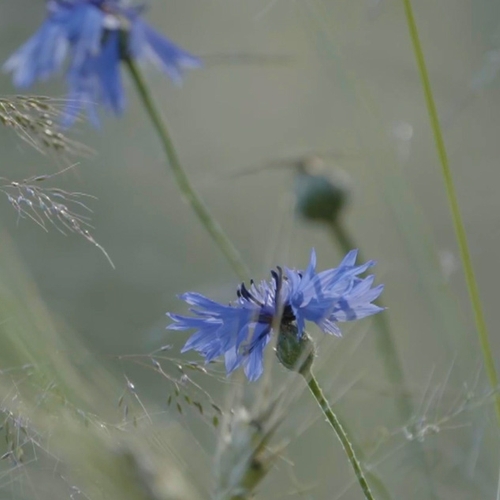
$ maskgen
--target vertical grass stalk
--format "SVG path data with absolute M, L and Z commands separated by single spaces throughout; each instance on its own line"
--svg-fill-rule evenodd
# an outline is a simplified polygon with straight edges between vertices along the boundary
M 162 119 L 144 79 L 139 69 L 133 60 L 126 57 L 125 61 L 139 96 L 159 137 L 178 186 L 184 198 L 193 210 L 200 221 L 224 255 L 239 278 L 246 281 L 249 277 L 248 269 L 239 253 L 221 227 L 211 214 L 192 185 L 182 165 L 166 125 Z
M 366 500 L 375 500 L 362 469 L 361 464 L 347 435 L 339 420 L 326 399 L 316 379 L 311 370 L 310 364 L 306 367 L 300 370 L 301 375 L 304 377 L 313 396 L 317 402 L 326 418 L 336 434 L 341 443 L 354 472 L 357 480 L 364 494 Z
M 411 0 L 403 0 L 406 20 L 421 81 L 431 126 L 441 167 L 459 249 L 478 334 L 487 375 L 492 389 L 496 391 L 498 385 L 498 377 L 490 345 L 488 331 L 482 308 L 480 297 L 469 251 L 466 233 L 460 211 L 442 132 L 435 102 L 414 15 Z M 498 423 L 500 427 L 500 395 L 495 392 L 495 406 Z

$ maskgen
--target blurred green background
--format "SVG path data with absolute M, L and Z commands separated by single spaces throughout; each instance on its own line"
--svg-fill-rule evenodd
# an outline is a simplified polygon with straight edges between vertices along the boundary
M 317 248 L 319 268 L 334 267 L 342 257 L 325 228 L 302 221 L 294 215 L 294 169 L 273 169 L 238 177 L 239 173 L 287 158 L 295 159 L 313 153 L 323 155 L 329 168 L 343 168 L 352 179 L 352 202 L 344 220 L 368 259 L 377 259 L 377 280 L 386 284 L 384 298 L 415 406 L 437 386 L 444 394 L 428 404 L 427 417 L 436 419 L 450 411 L 457 397 L 478 378 L 477 394 L 484 394 L 487 388 L 439 168 L 401 2 L 385 0 L 340 1 L 228 0 L 151 0 L 147 16 L 152 24 L 184 48 L 207 59 L 206 69 L 189 71 L 182 88 L 177 88 L 153 67 L 146 67 L 146 75 L 169 126 L 183 163 L 202 196 L 243 255 L 256 279 L 267 278 L 269 268 L 279 264 L 300 268 L 306 266 L 311 247 Z M 69 327 L 88 350 L 121 380 L 126 372 L 147 404 L 165 407 L 164 381 L 116 359 L 118 355 L 147 353 L 165 344 L 174 344 L 175 357 L 186 336 L 165 331 L 165 311 L 186 311 L 175 295 L 193 289 L 225 302 L 232 298 L 238 280 L 180 196 L 163 157 L 160 144 L 126 76 L 128 109 L 120 119 L 104 115 L 99 132 L 82 123 L 68 133 L 97 152 L 92 158 L 71 158 L 79 167 L 48 182 L 71 191 L 82 191 L 99 197 L 91 203 L 96 240 L 106 249 L 117 267 L 114 271 L 100 252 L 78 236 L 45 233 L 27 220 L 19 220 L 6 199 L 2 201 L 2 233 L 14 241 L 15 252 L 62 330 Z M 414 2 L 417 17 L 495 353 L 500 349 L 496 323 L 498 271 L 495 262 L 499 247 L 498 144 L 500 89 L 500 4 L 489 0 L 424 1 Z M 339 404 L 360 442 L 369 444 L 379 428 L 394 430 L 404 425 L 394 410 L 393 395 L 378 358 L 370 320 L 345 328 L 345 340 L 322 339 L 319 357 L 319 377 L 333 400 L 352 384 Z M 465 417 L 466 428 L 444 430 L 424 441 L 439 498 L 493 498 L 498 477 L 498 447 L 489 442 L 491 409 L 486 405 Z M 305 396 L 294 407 L 288 429 L 309 421 L 287 452 L 294 467 L 280 463 L 267 480 L 262 498 L 335 498 L 349 482 L 340 447 L 326 429 L 313 403 Z M 3 1 L 0 7 L 0 61 L 4 61 L 39 25 L 44 15 L 44 2 L 32 0 Z M 410 445 L 383 444 L 389 456 L 379 468 L 397 498 L 429 498 Z M 15 180 L 63 168 L 52 156 L 41 156 L 7 130 L 1 130 L 2 176 Z M 53 79 L 30 90 L 34 94 L 64 97 L 62 81 Z M 0 95 L 15 94 L 7 74 L 0 77 Z M 209 381 L 208 387 L 220 401 L 227 385 Z M 356 485 L 337 498 L 361 498 Z M 204 443 L 208 463 L 213 436 Z M 341 360 L 345 362 L 341 375 L 332 377 Z M 17 488 L 3 498 L 21 496 Z M 309 487 L 304 494 L 295 480 Z

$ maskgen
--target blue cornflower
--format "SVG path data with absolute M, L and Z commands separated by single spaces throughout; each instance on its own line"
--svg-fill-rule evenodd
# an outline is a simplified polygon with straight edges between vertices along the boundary
M 312 250 L 308 268 L 304 271 L 278 268 L 271 272 L 272 281 L 257 284 L 252 281 L 249 289 L 243 284 L 237 289 L 237 299 L 229 305 L 220 304 L 198 293 L 188 292 L 179 297 L 192 306 L 193 317 L 167 314 L 175 322 L 167 328 L 174 330 L 196 330 L 184 346 L 182 352 L 193 349 L 201 353 L 208 363 L 224 354 L 227 374 L 243 365 L 246 376 L 252 381 L 258 379 L 262 375 L 264 349 L 270 341 L 274 331 L 278 332 L 285 327 L 293 325 L 299 339 L 305 335 L 305 321 L 312 321 L 325 333 L 341 336 L 337 323 L 363 318 L 379 312 L 384 309 L 372 303 L 382 292 L 383 284 L 372 288 L 374 276 L 363 278 L 357 277 L 376 263 L 371 261 L 359 266 L 355 265 L 357 249 L 348 253 L 337 268 L 316 272 L 316 253 Z
M 85 109 L 91 122 L 97 126 L 99 122 L 96 110 L 97 103 L 101 103 L 116 114 L 120 114 L 125 108 L 125 97 L 120 74 L 120 62 L 124 59 L 147 59 L 154 62 L 176 83 L 181 83 L 183 69 L 201 67 L 201 60 L 175 45 L 146 23 L 140 16 L 144 8 L 125 6 L 123 0 L 48 0 L 47 5 L 47 17 L 37 32 L 6 61 L 3 68 L 12 73 L 14 85 L 20 88 L 27 88 L 37 80 L 45 80 L 62 68 L 65 60 L 70 59 L 65 72 L 68 89 L 68 101 L 64 121 L 67 126 L 72 124 L 81 110 Z

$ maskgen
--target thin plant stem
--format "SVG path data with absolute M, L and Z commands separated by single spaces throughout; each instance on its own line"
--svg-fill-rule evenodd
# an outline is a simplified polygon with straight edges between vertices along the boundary
M 313 396 L 320 407 L 327 420 L 333 429 L 341 443 L 349 461 L 353 469 L 358 482 L 364 494 L 366 500 L 374 500 L 374 497 L 369 486 L 359 460 L 356 455 L 354 448 L 339 420 L 326 399 L 309 365 L 300 371 L 301 375 L 304 377 Z
M 132 59 L 126 57 L 125 61 L 139 96 L 159 137 L 178 186 L 184 198 L 191 207 L 216 244 L 225 256 L 233 269 L 240 279 L 245 280 L 249 279 L 249 271 L 241 256 L 221 227 L 211 214 L 206 206 L 192 185 L 182 165 L 166 125 L 161 116 L 155 104 L 150 91 L 138 67 Z
M 403 368 L 386 314 L 378 314 L 373 316 L 373 321 L 377 329 L 378 333 L 376 337 L 377 346 L 382 358 L 382 362 L 387 374 L 387 376 L 396 390 L 396 396 L 395 400 L 398 411 L 405 422 L 411 422 L 415 415 L 414 409 L 404 374 Z M 344 254 L 346 254 L 351 250 L 359 247 L 339 217 L 331 221 L 330 226 L 334 239 Z M 428 463 L 423 449 L 420 443 L 415 443 L 415 447 L 420 464 L 424 471 L 429 482 L 428 486 L 431 487 L 430 494 L 431 498 L 437 498 L 431 486 L 431 470 Z M 385 307 L 382 301 L 379 297 L 374 303 L 380 307 Z M 361 262 L 367 262 L 359 250 L 358 257 Z
M 377 338 L 377 346 L 382 358 L 382 362 L 388 378 L 397 390 L 396 405 L 404 421 L 408 421 L 412 418 L 413 410 L 405 380 L 404 371 L 402 366 L 394 337 L 391 330 L 387 315 L 385 313 L 374 315 L 373 320 L 378 332 Z M 344 254 L 354 249 L 359 247 L 343 223 L 340 217 L 337 217 L 330 222 L 330 228 L 334 239 Z M 366 261 L 358 249 L 358 259 L 362 262 Z M 384 307 L 380 297 L 375 303 L 380 307 Z
M 498 387 L 498 377 L 490 344 L 488 331 L 483 311 L 478 288 L 474 272 L 465 229 L 460 212 L 459 205 L 450 168 L 446 149 L 435 102 L 415 19 L 412 7 L 411 0 L 403 0 L 406 19 L 421 80 L 430 122 L 441 167 L 459 249 L 478 334 L 486 371 L 492 389 L 496 391 Z M 495 391 L 495 407 L 498 423 L 500 426 L 500 394 Z

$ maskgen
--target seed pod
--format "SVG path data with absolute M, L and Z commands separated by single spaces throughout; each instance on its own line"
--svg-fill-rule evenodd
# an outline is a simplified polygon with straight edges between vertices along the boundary
M 339 171 L 336 172 L 332 175 L 325 175 L 323 161 L 316 157 L 301 160 L 297 165 L 297 173 L 295 179 L 296 210 L 303 217 L 310 220 L 330 223 L 335 221 L 346 207 L 350 197 L 350 192 L 346 175 Z

